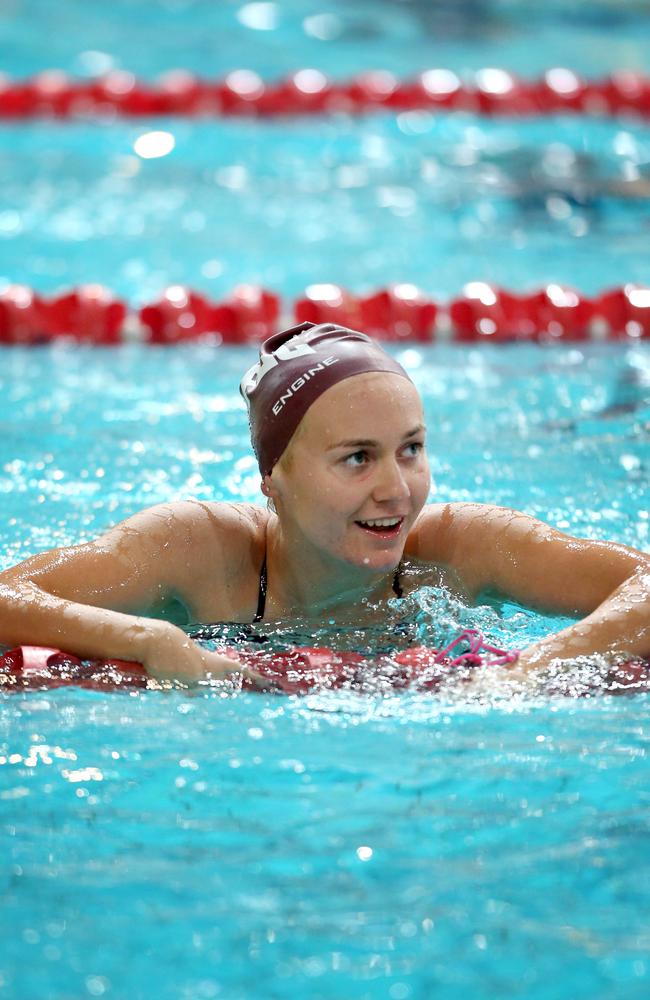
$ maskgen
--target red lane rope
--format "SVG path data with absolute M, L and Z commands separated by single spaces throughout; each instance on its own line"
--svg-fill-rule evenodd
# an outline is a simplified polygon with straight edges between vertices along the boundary
M 284 652 L 244 651 L 226 648 L 220 651 L 268 681 L 270 689 L 287 694 L 306 694 L 313 690 L 349 688 L 373 691 L 410 688 L 434 693 L 452 676 L 463 683 L 471 680 L 474 669 L 489 666 L 507 667 L 517 663 L 518 652 L 508 652 L 489 645 L 478 630 L 466 629 L 442 649 L 420 646 L 371 659 L 352 652 L 339 652 L 323 647 L 298 647 Z M 133 689 L 157 686 L 140 663 L 113 659 L 84 661 L 72 654 L 45 647 L 19 646 L 0 655 L 0 690 L 10 691 L 47 689 L 74 686 L 95 690 Z M 594 690 L 616 694 L 650 690 L 650 662 L 638 658 L 611 668 L 606 677 L 583 680 L 582 689 L 556 683 L 549 687 L 549 693 L 587 694 Z M 246 690 L 258 690 L 254 682 L 244 677 L 240 686 Z
M 205 338 L 219 344 L 255 344 L 282 328 L 302 321 L 329 322 L 360 329 L 380 340 L 396 343 L 428 343 L 446 340 L 466 343 L 524 341 L 572 341 L 609 340 L 629 343 L 650 338 L 650 287 L 630 283 L 589 297 L 566 285 L 550 284 L 530 292 L 514 292 L 479 280 L 465 285 L 460 295 L 446 303 L 438 302 L 410 283 L 396 284 L 366 295 L 358 295 L 334 284 L 311 285 L 288 308 L 276 293 L 254 285 L 238 285 L 224 301 L 214 302 L 201 293 L 181 286 L 169 286 L 159 299 L 135 310 L 101 285 L 81 286 L 48 298 L 24 285 L 11 285 L 0 291 L 0 345 L 37 345 L 65 339 L 92 345 L 110 345 L 133 341 L 151 344 L 175 344 Z
M 472 669 L 486 665 L 508 666 L 516 662 L 519 653 L 504 651 L 485 643 L 482 633 L 467 628 L 442 649 L 419 646 L 390 655 L 382 654 L 372 660 L 354 652 L 339 652 L 323 647 L 298 647 L 282 652 L 253 651 L 224 648 L 219 651 L 267 680 L 270 688 L 289 694 L 304 694 L 315 688 L 363 687 L 373 674 L 391 688 L 404 688 L 416 683 L 420 690 L 436 691 L 452 670 L 463 679 L 469 679 Z M 92 689 L 147 688 L 152 680 L 141 663 L 114 659 L 83 660 L 73 654 L 56 649 L 34 646 L 19 646 L 0 655 L 0 687 L 8 690 L 53 688 L 72 685 Z M 244 677 L 241 686 L 245 689 L 255 689 L 253 682 Z
M 302 69 L 285 79 L 268 83 L 251 70 L 240 69 L 219 80 L 205 80 L 185 70 L 172 70 L 153 83 L 138 80 L 131 72 L 120 70 L 89 80 L 74 80 L 61 70 L 49 70 L 20 81 L 0 76 L 0 119 L 17 120 L 44 116 L 62 118 L 145 117 L 161 115 L 208 117 L 227 115 L 267 116 L 340 113 L 359 114 L 381 109 L 393 112 L 416 110 L 437 111 L 458 111 L 489 115 L 547 115 L 565 112 L 601 116 L 629 115 L 644 118 L 650 116 L 650 77 L 624 69 L 599 80 L 586 80 L 569 68 L 555 67 L 536 80 L 521 79 L 503 69 L 487 68 L 476 72 L 468 82 L 447 69 L 431 69 L 404 81 L 386 71 L 365 72 L 348 81 L 332 81 L 317 69 Z

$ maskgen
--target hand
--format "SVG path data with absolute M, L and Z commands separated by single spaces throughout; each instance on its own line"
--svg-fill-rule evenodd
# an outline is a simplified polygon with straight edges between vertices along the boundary
M 473 696 L 477 695 L 489 699 L 500 693 L 527 692 L 536 688 L 539 682 L 540 672 L 549 663 L 525 658 L 525 653 L 520 653 L 515 661 L 509 664 L 486 663 L 472 671 L 471 675 L 463 680 L 458 689 Z M 454 675 L 452 674 L 449 679 L 453 683 Z
M 275 683 L 242 664 L 235 654 L 227 655 L 202 648 L 175 626 L 164 626 L 146 639 L 146 651 L 142 661 L 150 676 L 160 680 L 180 681 L 192 686 L 203 680 L 226 680 L 230 678 L 246 678 L 255 690 L 272 690 L 276 688 Z

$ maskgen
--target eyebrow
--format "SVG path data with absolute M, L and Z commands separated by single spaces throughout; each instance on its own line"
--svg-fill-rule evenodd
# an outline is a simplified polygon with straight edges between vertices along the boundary
M 341 448 L 351 448 L 370 447 L 377 446 L 378 442 L 373 439 L 356 439 L 352 440 L 347 440 L 339 442 L 329 447 L 327 451 L 335 450 Z M 406 440 L 422 433 L 425 429 L 424 425 L 419 425 L 405 434 L 401 440 Z

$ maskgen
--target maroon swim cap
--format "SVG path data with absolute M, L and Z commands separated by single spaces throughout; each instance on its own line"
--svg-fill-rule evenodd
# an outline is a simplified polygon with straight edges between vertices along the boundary
M 316 399 L 335 383 L 355 375 L 370 372 L 388 372 L 400 375 L 410 380 L 405 370 L 367 335 L 333 324 L 315 324 L 307 322 L 271 336 L 261 344 L 259 361 L 249 369 L 240 384 L 240 391 L 248 406 L 252 442 L 262 475 L 268 474 L 282 455 L 302 418 Z

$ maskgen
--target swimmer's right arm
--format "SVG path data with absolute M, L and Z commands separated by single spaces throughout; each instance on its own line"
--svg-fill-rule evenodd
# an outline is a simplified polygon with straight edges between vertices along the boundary
M 15 581 L 4 582 L 4 573 L 0 578 L 0 644 L 11 646 L 24 644 L 59 648 L 84 658 L 112 658 L 141 662 L 151 676 L 194 682 L 204 676 L 210 666 L 200 655 L 198 647 L 178 628 L 165 622 L 88 606 L 51 595 L 31 579 L 18 577 Z
M 116 658 L 141 662 L 153 677 L 194 683 L 208 674 L 221 677 L 238 671 L 257 679 L 231 659 L 199 647 L 182 630 L 171 623 L 129 612 L 133 609 L 150 607 L 166 593 L 191 593 L 210 561 L 209 571 L 214 575 L 215 533 L 214 519 L 201 513 L 200 505 L 190 503 L 162 506 L 141 512 L 89 544 L 42 553 L 0 574 L 0 644 L 10 646 L 25 644 L 60 648 L 84 658 Z

